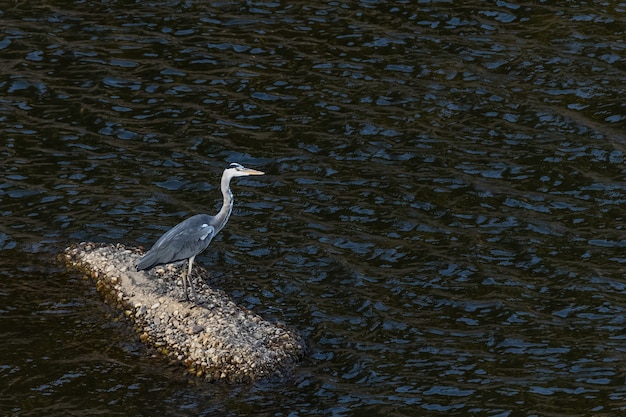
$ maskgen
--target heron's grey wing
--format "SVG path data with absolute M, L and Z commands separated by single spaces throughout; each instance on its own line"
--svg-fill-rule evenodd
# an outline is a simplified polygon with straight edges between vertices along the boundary
M 207 215 L 196 215 L 181 222 L 164 234 L 140 260 L 137 265 L 137 270 L 148 269 L 159 264 L 165 264 L 182 260 L 187 259 L 198 254 L 206 249 L 215 234 L 215 228 L 209 224 L 211 217 Z

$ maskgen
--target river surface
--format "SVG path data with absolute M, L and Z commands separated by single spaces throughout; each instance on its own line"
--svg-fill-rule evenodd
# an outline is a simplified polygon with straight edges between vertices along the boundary
M 0 3 L 0 410 L 2 416 L 385 416 L 616 416 L 626 412 L 626 238 L 623 205 L 626 201 L 625 3 L 617 1 L 230 1 L 20 0 Z M 143 347 L 129 322 L 105 304 L 91 282 L 67 271 L 55 258 L 73 241 L 115 242 L 147 248 L 166 230 L 189 215 L 220 209 L 219 176 L 230 161 L 266 171 L 266 176 L 234 179 L 235 209 L 228 225 L 197 261 L 212 271 L 212 283 L 266 319 L 284 322 L 306 335 L 310 352 L 288 378 L 245 385 L 209 384 Z

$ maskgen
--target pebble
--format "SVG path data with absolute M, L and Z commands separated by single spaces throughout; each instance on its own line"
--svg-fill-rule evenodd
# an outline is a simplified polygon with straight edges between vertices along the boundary
M 202 326 L 196 324 L 195 326 L 194 324 L 190 330 L 191 334 L 197 334 L 205 330 L 204 329 Z

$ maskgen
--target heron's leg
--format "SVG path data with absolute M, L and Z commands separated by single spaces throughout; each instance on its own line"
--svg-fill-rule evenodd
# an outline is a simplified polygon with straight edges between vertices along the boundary
M 182 275 L 182 279 L 184 295 L 186 301 L 189 301 L 187 287 L 187 271 L 184 269 L 183 268 Z
M 192 270 L 193 262 L 195 258 L 195 256 L 193 256 L 189 258 L 189 263 L 187 275 L 187 279 L 189 280 L 189 283 L 194 300 L 197 304 L 198 302 L 197 295 L 194 288 L 192 280 Z M 187 297 L 187 292 L 186 295 Z

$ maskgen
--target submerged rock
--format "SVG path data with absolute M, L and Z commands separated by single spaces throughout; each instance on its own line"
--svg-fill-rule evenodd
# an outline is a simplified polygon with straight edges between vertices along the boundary
M 225 380 L 231 382 L 247 382 L 268 376 L 280 376 L 303 355 L 305 346 L 300 335 L 282 325 L 269 322 L 245 308 L 237 305 L 228 295 L 207 285 L 207 271 L 194 266 L 194 283 L 200 305 L 184 300 L 181 280 L 181 268 L 187 268 L 186 264 L 157 267 L 149 271 L 136 271 L 134 265 L 143 253 L 139 249 L 126 247 L 120 244 L 114 245 L 91 243 L 82 243 L 66 248 L 65 259 L 68 266 L 85 273 L 95 279 L 98 290 L 102 292 L 108 302 L 121 309 L 133 320 L 141 334 L 141 340 L 155 347 L 164 354 L 183 363 L 195 374 L 210 380 Z

